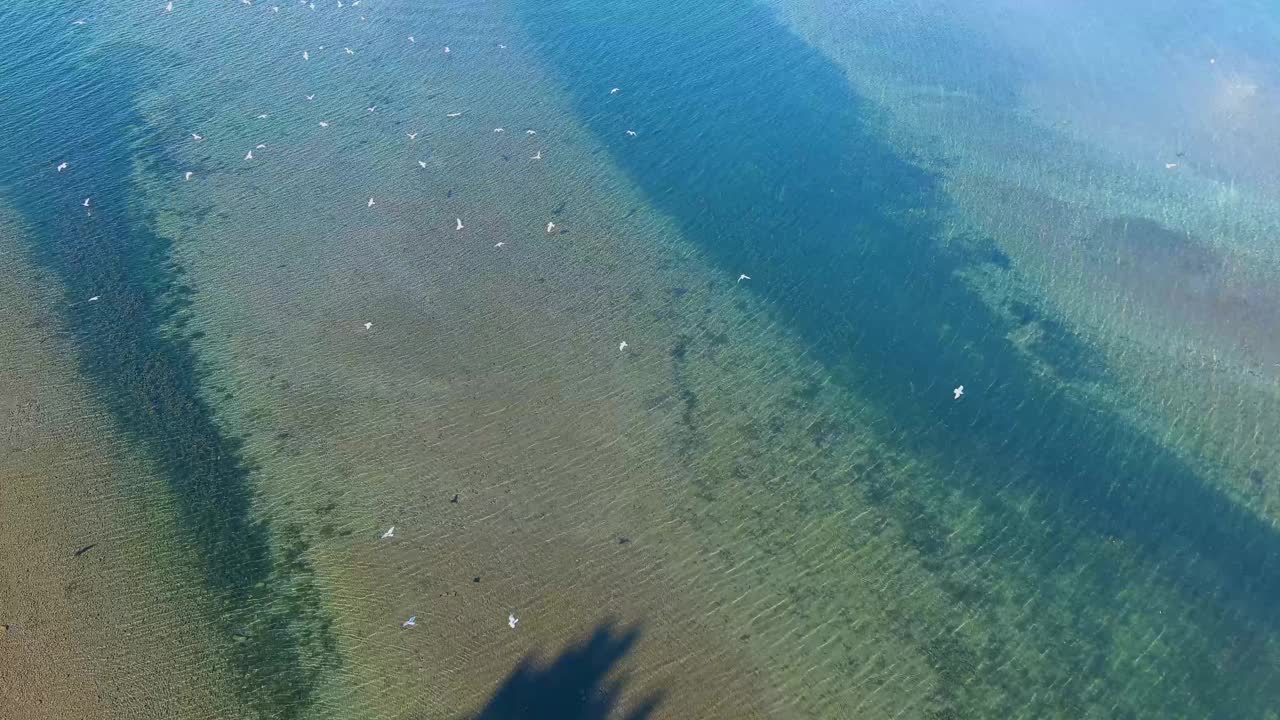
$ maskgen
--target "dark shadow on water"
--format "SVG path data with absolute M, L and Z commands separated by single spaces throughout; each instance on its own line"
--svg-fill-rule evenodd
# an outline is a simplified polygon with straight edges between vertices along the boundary
M 632 650 L 640 635 L 638 627 L 616 628 L 613 622 L 608 621 L 598 626 L 590 636 L 581 643 L 566 648 L 550 662 L 543 663 L 536 657 L 526 657 L 510 674 L 482 710 L 470 716 L 470 720 L 645 720 L 651 717 L 663 698 L 656 694 L 645 698 L 624 715 L 618 704 L 624 687 L 623 679 L 615 679 L 618 666 Z
M 582 120 L 657 210 L 674 219 L 683 235 L 718 266 L 726 287 L 742 272 L 755 278 L 738 291 L 759 293 L 845 388 L 878 406 L 887 423 L 880 433 L 939 467 L 959 466 L 976 484 L 911 492 L 960 493 L 1018 527 L 1025 520 L 1001 507 L 1003 489 L 1038 497 L 1046 510 L 1023 532 L 1031 570 L 1046 577 L 1084 559 L 1063 556 L 1074 537 L 1119 538 L 1197 612 L 1196 620 L 1275 633 L 1274 600 L 1280 596 L 1280 535 L 1256 516 L 1241 509 L 1159 442 L 1065 388 L 1057 377 L 1106 378 L 1101 360 L 1067 330 L 1029 307 L 993 308 L 961 277 L 965 272 L 1008 272 L 1010 262 L 986 239 L 947 237 L 942 223 L 950 208 L 939 180 L 883 141 L 866 117 L 870 110 L 836 67 L 781 26 L 761 2 L 521 2 L 523 20 L 544 61 L 557 71 Z M 947 542 L 925 532 L 915 546 L 926 561 L 944 567 Z M 1010 339 L 1029 321 L 1048 328 L 1031 357 Z M 877 486 L 873 462 L 832 481 Z M 1218 672 L 1204 696 L 1232 697 L 1234 679 Z M 850 422 L 824 429 L 824 441 L 859 429 Z M 963 383 L 969 392 L 963 402 L 953 402 L 950 389 Z M 1251 684 L 1252 700 L 1276 693 Z

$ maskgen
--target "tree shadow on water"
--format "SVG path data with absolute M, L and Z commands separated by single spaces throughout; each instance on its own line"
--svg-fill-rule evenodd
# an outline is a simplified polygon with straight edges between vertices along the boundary
M 576 645 L 567 647 L 549 663 L 541 664 L 537 656 L 528 656 L 514 669 L 481 710 L 470 716 L 470 720 L 615 720 L 648 720 L 661 701 L 661 693 L 650 694 L 625 715 L 616 714 L 625 682 L 623 678 L 609 679 L 618 665 L 633 648 L 640 635 L 638 627 L 616 628 L 611 620 L 598 626 L 588 638 Z

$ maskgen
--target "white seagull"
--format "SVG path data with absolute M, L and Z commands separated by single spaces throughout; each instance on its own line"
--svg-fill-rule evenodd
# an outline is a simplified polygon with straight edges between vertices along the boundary
M 499 248 L 504 247 L 505 243 L 500 241 L 494 245 L 495 248 Z
M 68 162 L 61 162 L 56 168 L 57 172 L 61 172 L 68 168 Z
M 370 322 L 365 322 L 363 326 L 366 330 L 370 330 L 372 328 L 373 324 Z
M 427 166 L 426 162 L 424 161 L 419 160 L 418 163 L 421 168 L 425 169 Z
M 307 95 L 305 96 L 306 100 L 310 101 L 314 100 L 315 94 L 310 94 L 312 95 Z
M 347 55 L 354 55 L 354 51 L 350 48 L 349 47 L 345 47 L 344 49 Z
M 246 155 L 244 159 L 247 161 L 249 160 L 253 160 L 253 153 L 251 149 Z
M 319 124 L 320 127 L 325 128 L 329 127 L 329 123 L 326 121 L 320 121 Z
M 537 133 L 535 130 L 531 129 L 527 129 L 525 134 L 532 136 L 532 135 L 536 135 Z
M 173 8 L 173 4 L 172 0 L 165 5 L 164 12 L 168 13 L 172 12 Z
M 500 127 L 496 128 L 494 128 L 493 132 L 496 133 L 501 133 L 505 132 L 504 128 Z
M 539 149 L 534 156 L 531 156 L 530 160 L 541 160 L 542 158 L 541 150 Z
M 370 197 L 367 204 L 367 207 L 372 207 L 375 205 L 375 201 L 373 197 Z
M 204 139 L 202 135 L 196 133 L 192 133 L 192 138 L 196 141 L 200 141 Z
M 403 628 L 411 628 L 416 626 L 416 616 L 412 616 L 401 624 Z
M 546 228 L 546 232 L 549 234 L 553 232 L 556 226 L 554 222 L 548 221 Z
M 395 526 L 392 526 L 382 534 L 380 539 L 390 539 L 394 538 L 394 534 Z
M 408 36 L 408 40 L 410 43 L 414 43 L 416 42 L 414 37 L 412 36 Z
M 371 106 L 367 108 L 367 111 L 371 113 L 376 111 L 377 107 L 375 106 Z
M 515 629 L 520 620 L 512 613 L 509 613 L 508 624 L 511 629 Z
M 628 347 L 628 343 L 626 341 L 622 341 L 619 345 L 619 352 L 624 351 Z
M 445 46 L 443 50 L 444 53 L 446 54 L 450 53 L 450 48 L 447 46 Z
M 636 131 L 632 130 L 626 130 L 626 134 L 633 137 L 637 135 Z
M 740 275 L 737 281 L 739 283 L 745 280 L 751 280 L 751 277 L 745 274 L 740 274 Z
M 953 390 L 954 398 L 955 400 L 959 400 L 964 394 L 964 385 L 960 385 Z
M 193 171 L 186 171 L 184 174 L 184 179 L 185 181 L 189 181 L 193 175 Z
M 410 140 L 416 140 L 417 134 L 419 133 L 416 132 L 412 133 L 406 133 L 406 134 Z
M 303 55 L 303 57 L 304 61 L 309 60 L 309 52 L 304 50 Z
M 446 117 L 451 118 L 456 118 L 461 116 L 463 114 L 460 112 L 455 112 L 451 113 L 447 113 Z
M 83 202 L 82 205 L 87 208 L 90 207 L 91 198 L 86 197 Z
M 613 95 L 613 94 L 617 94 L 620 92 L 620 88 L 615 87 L 610 90 L 610 94 Z
M 456 230 L 461 230 L 465 227 L 464 226 L 460 218 L 456 218 Z
M 94 295 L 96 296 L 89 297 L 88 302 L 96 302 L 100 300 L 100 296 Z

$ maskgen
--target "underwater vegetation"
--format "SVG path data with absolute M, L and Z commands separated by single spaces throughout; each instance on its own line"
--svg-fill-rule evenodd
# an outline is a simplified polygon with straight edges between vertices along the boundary
M 18 128 L 11 125 L 1 155 L 7 165 L 25 170 L 3 188 L 7 200 L 20 212 L 36 258 L 54 273 L 66 290 L 65 322 L 75 340 L 80 368 L 93 382 L 111 417 L 168 481 L 179 525 L 203 562 L 202 574 L 214 602 L 229 668 L 239 680 L 242 703 L 263 718 L 307 717 L 320 677 L 338 663 L 335 640 L 313 580 L 305 542 L 296 526 L 274 532 L 251 514 L 253 466 L 243 457 L 242 442 L 220 425 L 202 396 L 203 374 L 184 327 L 191 305 L 191 290 L 182 284 L 183 270 L 169 260 L 170 240 L 156 234 L 130 193 L 134 183 L 165 165 L 162 137 L 183 133 L 173 127 L 148 126 L 133 112 L 132 99 L 146 85 L 149 68 L 175 61 L 142 47 L 112 44 L 80 59 L 53 48 L 66 30 L 51 27 L 46 35 L 50 47 L 24 47 L 28 56 L 0 81 L 6 95 L 36 88 L 54 98 L 77 98 L 73 104 L 50 99 L 45 106 L 64 108 Z M 76 158 L 75 172 L 55 178 L 46 158 L 61 151 Z

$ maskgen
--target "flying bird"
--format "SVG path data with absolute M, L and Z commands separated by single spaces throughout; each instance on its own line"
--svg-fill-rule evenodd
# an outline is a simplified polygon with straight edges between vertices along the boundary
M 57 172 L 61 172 L 68 168 L 68 162 L 61 162 L 56 168 Z
M 380 539 L 390 539 L 394 538 L 394 534 L 395 526 L 392 526 L 382 534 Z
M 416 140 L 416 138 L 418 134 L 418 132 L 413 132 L 415 133 L 406 133 L 406 134 L 410 140 Z
M 303 57 L 304 61 L 309 60 L 309 52 L 304 50 L 303 55 Z
M 615 87 L 610 90 L 610 94 L 613 95 L 613 94 L 617 94 L 620 92 L 620 88 Z
M 461 231 L 464 227 L 464 226 L 460 218 L 456 218 L 456 230 Z
M 165 5 L 164 12 L 168 13 L 172 12 L 173 8 L 173 4 L 172 0 Z
M 629 136 L 633 136 L 633 137 L 637 135 L 636 131 L 632 130 L 626 130 L 626 134 Z
M 460 112 L 455 112 L 451 113 L 447 113 L 446 117 L 451 118 L 456 118 L 461 116 L 463 114 Z
M 95 296 L 90 297 L 87 302 L 96 302 L 100 300 L 100 296 L 95 295 Z
M 549 221 L 546 227 L 546 231 L 548 234 L 552 233 L 556 226 L 554 222 Z
M 426 162 L 424 161 L 419 160 L 418 163 L 421 168 L 425 169 L 427 166 Z
M 371 322 L 365 322 L 363 326 L 366 330 L 370 330 L 373 325 Z
M 622 341 L 619 345 L 619 352 L 624 351 L 628 347 L 628 343 L 626 341 Z
M 508 624 L 511 629 L 515 629 L 520 620 L 513 614 L 513 613 L 509 613 Z
M 964 385 L 960 385 L 953 390 L 954 400 L 959 400 L 965 394 Z
M 416 626 L 416 616 L 412 616 L 401 624 L 403 628 L 411 628 Z
M 90 207 L 91 199 L 87 197 L 83 201 L 82 205 L 87 208 Z
M 504 247 L 505 243 L 500 241 L 494 245 L 495 248 L 499 248 Z
M 251 149 L 246 155 L 244 159 L 247 161 L 249 160 L 253 160 L 253 153 Z
M 745 274 L 740 274 L 740 275 L 737 282 L 741 282 L 745 280 L 749 280 L 753 279 L 749 276 Z
M 326 121 L 320 121 L 319 124 L 320 127 L 325 128 L 329 127 L 329 123 Z
M 312 95 L 307 95 L 305 96 L 306 100 L 310 101 L 314 100 L 315 94 L 310 94 Z
M 204 139 L 202 135 L 196 133 L 192 133 L 192 138 L 196 141 L 200 141 Z
M 186 171 L 184 174 L 184 179 L 185 181 L 189 181 L 193 175 L 193 171 Z
M 542 158 L 541 150 L 539 149 L 536 153 L 535 155 L 530 157 L 531 160 L 541 160 Z
M 372 207 L 375 205 L 375 201 L 373 197 L 370 197 L 367 204 L 367 207 Z

